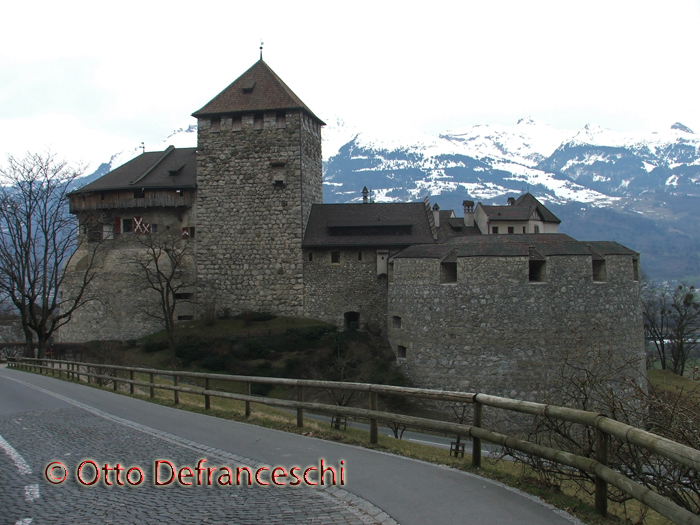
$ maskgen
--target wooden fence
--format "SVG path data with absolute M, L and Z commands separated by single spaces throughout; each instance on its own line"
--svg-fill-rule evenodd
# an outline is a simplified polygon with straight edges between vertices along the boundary
M 69 361 L 15 357 L 8 359 L 10 367 L 80 380 L 82 378 L 111 382 L 115 391 L 119 383 L 128 384 L 133 395 L 135 386 L 149 387 L 151 399 L 155 396 L 155 389 L 173 390 L 175 403 L 179 403 L 179 392 L 204 396 L 205 408 L 211 409 L 211 396 L 245 401 L 245 415 L 250 416 L 252 402 L 297 410 L 297 427 L 304 427 L 303 410 L 324 414 L 365 419 L 370 421 L 370 443 L 378 443 L 378 422 L 397 423 L 416 428 L 440 431 L 471 438 L 473 443 L 472 464 L 477 467 L 481 465 L 481 443 L 485 441 L 585 471 L 595 476 L 595 506 L 598 513 L 606 516 L 608 483 L 677 524 L 700 525 L 700 517 L 644 486 L 608 467 L 608 444 L 611 436 L 629 444 L 646 449 L 661 457 L 669 459 L 690 469 L 689 476 L 697 476 L 700 471 L 700 451 L 596 413 L 563 407 L 505 398 L 478 393 L 470 393 L 359 383 L 260 377 L 164 370 Z M 580 424 L 596 430 L 595 460 L 488 430 L 482 427 L 483 406 Z M 378 411 L 377 398 L 378 394 L 442 401 L 474 404 L 473 423 L 469 425 Z M 332 389 L 366 393 L 369 398 L 369 409 L 308 402 L 304 401 L 304 389 Z M 290 387 L 296 389 L 296 400 L 287 400 L 251 395 L 251 384 L 263 384 Z M 221 380 L 243 383 L 245 394 L 217 391 L 210 388 L 210 380 Z M 180 385 L 180 378 L 204 379 L 204 388 Z M 155 383 L 155 375 L 173 377 L 173 385 Z M 134 373 L 149 374 L 149 382 L 134 380 Z M 119 373 L 128 374 L 128 378 L 118 376 Z M 112 371 L 114 375 L 104 374 L 107 370 Z

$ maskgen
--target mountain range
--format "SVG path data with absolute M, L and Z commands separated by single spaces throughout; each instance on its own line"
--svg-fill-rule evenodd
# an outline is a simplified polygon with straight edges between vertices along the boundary
M 532 118 L 522 118 L 513 126 L 479 125 L 446 131 L 437 136 L 405 133 L 384 133 L 357 129 L 334 116 L 324 129 L 324 202 L 362 202 L 361 189 L 366 186 L 375 202 L 400 202 L 421 200 L 427 196 L 442 209 L 454 209 L 457 216 L 462 216 L 462 202 L 467 199 L 490 204 L 505 204 L 508 198 L 529 191 L 544 203 L 562 220 L 560 231 L 581 240 L 614 240 L 642 253 L 642 269 L 653 280 L 700 282 L 700 136 L 679 122 L 657 133 L 623 134 L 591 124 L 577 131 L 559 130 Z M 196 145 L 196 126 L 190 125 L 175 131 L 153 150 L 169 146 L 192 147 Z M 89 182 L 139 154 L 141 148 L 117 153 L 84 181 Z

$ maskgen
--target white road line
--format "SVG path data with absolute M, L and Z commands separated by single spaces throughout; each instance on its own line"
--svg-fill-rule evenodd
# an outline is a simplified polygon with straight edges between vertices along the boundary
M 442 447 L 447 448 L 450 446 L 445 444 L 429 441 L 420 440 L 416 439 L 408 438 L 408 440 L 415 442 L 430 444 L 430 445 Z
M 15 464 L 21 474 L 31 474 L 32 472 L 31 468 L 20 454 L 0 435 L 0 446 L 5 452 L 12 460 Z
M 35 500 L 40 498 L 40 492 L 38 483 L 32 485 L 28 485 L 24 487 L 25 491 L 25 499 L 29 504 Z
M 15 522 L 15 525 L 29 525 L 33 522 L 33 518 L 24 518 Z

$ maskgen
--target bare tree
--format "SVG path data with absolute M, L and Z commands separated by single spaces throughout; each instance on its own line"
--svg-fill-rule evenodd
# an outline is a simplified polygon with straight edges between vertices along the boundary
M 164 233 L 148 233 L 137 236 L 137 241 L 144 249 L 137 252 L 132 261 L 147 285 L 157 297 L 157 307 L 144 310 L 146 314 L 161 321 L 166 331 L 167 338 L 171 361 L 175 362 L 175 322 L 177 305 L 191 301 L 183 296 L 190 295 L 183 292 L 192 288 L 196 283 L 191 261 L 189 241 L 184 239 L 176 233 L 169 231 Z
M 654 286 L 649 284 L 643 292 L 644 324 L 647 339 L 652 341 L 656 349 L 663 370 L 668 370 L 678 375 L 683 375 L 688 357 L 697 346 L 700 341 L 700 299 L 694 287 L 682 284 L 673 289 L 666 285 Z
M 71 286 L 65 288 L 67 274 L 62 270 L 69 265 L 77 250 L 87 243 L 86 237 L 79 235 L 77 222 L 68 211 L 68 193 L 71 185 L 82 173 L 81 168 L 73 168 L 50 153 L 30 154 L 21 159 L 9 155 L 7 167 L 0 168 L 1 185 L 0 190 L 0 290 L 12 303 L 19 313 L 24 331 L 28 351 L 33 357 L 35 336 L 39 357 L 44 357 L 49 340 L 62 326 L 69 322 L 74 312 L 91 299 L 85 291 L 95 275 L 94 264 L 98 243 L 87 248 L 87 258 L 79 271 L 71 272 Z

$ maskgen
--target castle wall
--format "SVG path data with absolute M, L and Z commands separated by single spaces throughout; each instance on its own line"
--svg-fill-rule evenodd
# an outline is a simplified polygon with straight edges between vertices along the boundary
M 242 115 L 241 130 L 233 129 L 231 118 L 222 118 L 220 132 L 212 130 L 210 119 L 199 119 L 197 185 L 198 243 L 198 281 L 203 297 L 216 301 L 217 307 L 230 307 L 235 311 L 252 310 L 299 316 L 303 314 L 303 284 L 302 237 L 311 204 L 321 201 L 321 180 L 320 129 L 299 111 L 286 111 L 285 127 L 277 128 L 275 112 L 265 113 L 263 129 L 254 129 L 254 114 Z
M 99 243 L 86 243 L 76 252 L 66 270 L 66 281 L 62 292 L 66 297 L 73 293 L 74 283 L 82 278 L 89 261 L 91 251 L 97 247 L 94 269 L 96 276 L 85 292 L 85 297 L 94 299 L 74 312 L 70 322 L 60 329 L 60 342 L 83 342 L 95 340 L 121 340 L 136 339 L 163 329 L 163 322 L 149 314 L 159 315 L 160 302 L 157 293 L 148 286 L 144 271 L 135 264 L 136 259 L 145 257 L 146 249 L 139 241 L 145 236 L 134 233 L 121 233 Z M 122 218 L 137 216 L 151 224 L 158 224 L 158 233 L 154 236 L 174 235 L 181 238 L 182 228 L 192 226 L 195 222 L 193 210 L 150 208 L 146 209 L 118 210 L 115 214 Z M 195 302 L 181 302 L 174 316 L 195 316 Z M 193 277 L 196 240 L 186 240 L 188 251 L 187 267 Z M 193 293 L 191 301 L 196 301 L 195 288 L 181 291 Z M 104 218 L 108 224 L 112 223 L 113 217 Z
M 377 248 L 370 248 L 304 250 L 304 291 L 305 295 L 304 316 L 325 321 L 342 327 L 344 323 L 344 313 L 349 312 L 356 312 L 360 314 L 360 328 L 370 330 L 376 333 L 386 334 L 387 288 L 387 275 L 377 275 Z M 338 252 L 340 263 L 336 264 L 331 262 L 331 252 Z M 309 253 L 313 255 L 313 260 L 309 262 Z M 362 261 L 358 257 L 358 253 L 362 253 Z
M 457 259 L 457 283 L 439 284 L 440 262 L 436 259 L 395 259 L 393 281 L 388 288 L 389 339 L 395 351 L 405 351 L 405 358 L 398 359 L 400 365 L 416 384 L 427 387 L 474 392 L 538 401 L 553 387 L 556 378 L 552 375 L 566 356 L 586 356 L 598 350 L 610 351 L 618 362 L 631 361 L 639 372 L 643 370 L 644 346 L 639 282 L 634 281 L 632 256 L 606 256 L 607 282 L 592 282 L 591 256 L 558 256 L 547 258 L 545 282 L 528 282 L 528 257 L 473 257 Z

